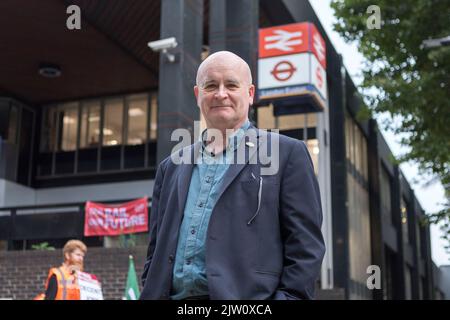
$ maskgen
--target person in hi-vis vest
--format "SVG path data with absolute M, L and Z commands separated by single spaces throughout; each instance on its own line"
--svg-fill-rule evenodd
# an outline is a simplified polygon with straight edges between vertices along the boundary
M 63 249 L 64 262 L 60 267 L 50 268 L 46 283 L 45 300 L 80 300 L 80 291 L 76 277 L 76 271 L 83 271 L 84 257 L 87 251 L 86 245 L 82 242 L 78 240 L 69 240 L 65 245 Z

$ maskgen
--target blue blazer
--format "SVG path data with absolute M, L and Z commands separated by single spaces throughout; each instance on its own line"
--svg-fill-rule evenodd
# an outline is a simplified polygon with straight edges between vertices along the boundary
M 238 150 L 245 152 L 245 163 L 230 165 L 222 182 L 218 199 L 211 216 L 206 239 L 206 273 L 208 281 L 210 299 L 313 299 L 315 283 L 318 278 L 325 249 L 321 228 L 322 218 L 320 194 L 311 159 L 304 142 L 251 127 L 256 137 L 255 143 L 240 143 Z M 150 238 L 147 257 L 142 278 L 144 288 L 139 299 L 169 299 L 178 237 L 194 164 L 174 164 L 172 159 L 175 154 L 161 162 L 157 171 L 153 194 L 150 218 Z M 261 169 L 267 166 L 267 159 L 260 161 L 259 152 L 263 143 L 279 137 L 279 171 L 273 175 L 261 175 Z M 198 142 L 179 151 L 176 156 L 189 156 L 192 161 L 202 144 Z

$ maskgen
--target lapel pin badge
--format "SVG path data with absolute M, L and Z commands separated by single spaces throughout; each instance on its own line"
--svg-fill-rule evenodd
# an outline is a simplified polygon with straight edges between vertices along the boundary
M 246 145 L 249 147 L 254 147 L 255 146 L 254 143 L 250 142 L 246 142 Z

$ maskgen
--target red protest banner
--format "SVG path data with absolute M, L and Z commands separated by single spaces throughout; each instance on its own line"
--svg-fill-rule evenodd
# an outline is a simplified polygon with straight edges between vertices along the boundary
M 139 232 L 144 232 L 148 230 L 148 199 L 145 197 L 136 200 L 121 204 L 113 205 L 109 205 L 87 201 L 85 207 L 85 213 L 84 236 L 113 236 L 123 234 L 127 234 Z

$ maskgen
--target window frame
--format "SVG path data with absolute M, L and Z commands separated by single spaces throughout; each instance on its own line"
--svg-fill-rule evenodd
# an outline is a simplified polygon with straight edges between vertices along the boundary
M 38 154 L 51 154 L 51 166 L 48 173 L 44 174 L 38 172 L 38 178 L 48 178 L 66 176 L 94 174 L 105 174 L 126 171 L 139 171 L 151 168 L 155 168 L 156 164 L 150 163 L 149 144 L 157 142 L 157 137 L 151 140 L 151 125 L 153 120 L 152 113 L 154 102 L 157 108 L 157 99 L 158 91 L 150 91 L 138 92 L 122 95 L 117 95 L 83 99 L 58 103 L 53 103 L 42 107 L 42 112 L 40 142 L 38 150 Z M 144 95 L 146 100 L 145 105 L 146 109 L 145 130 L 145 141 L 140 145 L 144 145 L 145 152 L 142 167 L 130 168 L 125 169 L 125 151 L 129 126 L 128 125 L 129 99 L 137 95 Z M 102 150 L 105 146 L 103 142 L 104 138 L 105 114 L 105 107 L 106 101 L 119 99 L 122 104 L 122 114 L 121 143 L 117 145 L 120 146 L 120 165 L 119 169 L 109 170 L 101 170 L 101 160 Z M 86 146 L 81 147 L 81 137 L 83 122 L 83 108 L 91 103 L 94 105 L 98 101 L 99 109 L 99 122 L 98 126 L 99 130 L 97 146 L 91 149 L 97 149 L 96 170 L 87 172 L 79 172 L 79 155 L 80 151 L 89 148 Z M 61 149 L 63 136 L 62 132 L 64 124 L 58 121 L 59 114 L 66 106 L 77 103 L 77 113 L 76 142 L 75 149 L 69 151 Z M 74 169 L 72 173 L 56 173 L 56 155 L 61 152 L 74 152 Z M 50 113 L 55 113 L 57 117 L 49 120 Z M 54 140 L 51 144 L 50 138 L 54 130 Z M 157 110 L 156 108 L 156 119 L 157 121 Z

